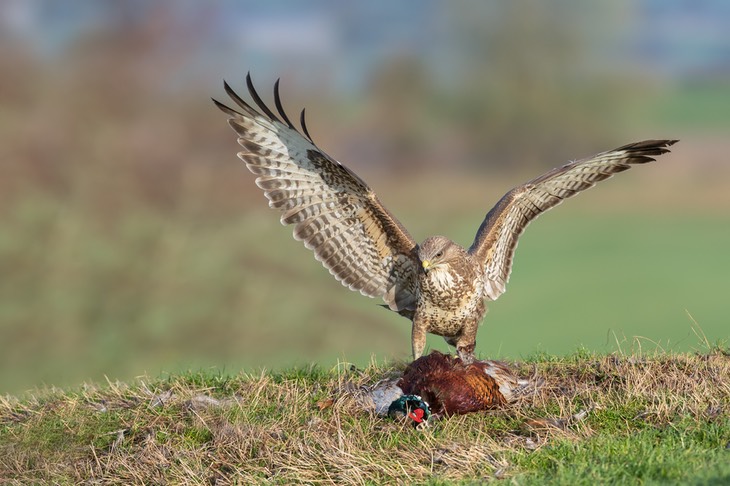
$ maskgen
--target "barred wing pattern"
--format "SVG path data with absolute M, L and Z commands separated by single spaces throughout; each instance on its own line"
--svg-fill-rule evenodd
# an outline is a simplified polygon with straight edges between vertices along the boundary
M 255 90 L 249 74 L 246 79 L 249 93 L 261 112 L 256 110 L 238 96 L 228 85 L 224 84 L 226 92 L 242 111 L 237 111 L 215 100 L 216 105 L 230 116 L 229 123 L 239 136 L 238 143 L 244 148 L 238 155 L 252 173 L 257 175 L 256 184 L 263 189 L 271 207 L 281 211 L 281 223 L 294 225 L 293 236 L 304 243 L 339 282 L 347 287 L 370 297 L 382 297 L 393 311 L 415 309 L 417 262 L 413 253 L 416 244 L 405 228 L 389 213 L 366 183 L 350 170 L 316 147 L 306 128 L 303 109 L 300 117 L 303 134 L 296 129 L 283 110 L 277 82 L 274 87 L 275 103 L 280 119 L 265 105 Z
M 556 168 L 537 178 L 513 189 L 506 194 L 502 198 L 486 216 L 469 251 L 484 266 L 486 281 L 486 296 L 493 301 L 504 292 L 511 270 L 513 258 L 519 237 L 528 224 L 539 215 L 570 197 L 617 173 L 628 169 L 633 165 L 654 161 L 654 157 L 668 152 L 668 147 L 674 144 L 677 140 L 650 140 L 631 144 Z

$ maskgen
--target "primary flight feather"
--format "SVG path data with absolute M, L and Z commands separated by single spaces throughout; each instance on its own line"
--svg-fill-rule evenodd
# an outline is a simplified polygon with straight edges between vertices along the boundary
M 367 296 L 382 298 L 390 309 L 412 320 L 412 349 L 414 360 L 422 355 L 427 332 L 443 336 L 465 362 L 472 361 L 478 326 L 486 312 L 485 300 L 495 300 L 505 291 L 518 238 L 528 224 L 540 214 L 581 191 L 634 165 L 653 161 L 654 157 L 666 153 L 677 140 L 649 140 L 630 144 L 558 167 L 535 179 L 512 189 L 489 211 L 478 230 L 472 245 L 467 249 L 442 236 L 432 236 L 418 244 L 398 220 L 382 205 L 374 192 L 360 177 L 316 146 L 307 130 L 302 109 L 299 132 L 284 111 L 279 93 L 279 81 L 274 85 L 275 113 L 260 99 L 248 74 L 246 80 L 249 93 L 258 110 L 242 99 L 224 82 L 225 91 L 237 106 L 237 110 L 213 100 L 229 117 L 228 122 L 237 134 L 242 150 L 237 154 L 257 177 L 256 183 L 264 192 L 271 207 L 280 210 L 282 224 L 294 224 L 293 233 L 342 284 Z

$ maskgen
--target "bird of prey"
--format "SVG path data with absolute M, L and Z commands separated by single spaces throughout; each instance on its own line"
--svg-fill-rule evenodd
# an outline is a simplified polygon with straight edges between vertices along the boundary
M 383 298 L 386 307 L 412 320 L 412 352 L 414 360 L 422 356 L 427 332 L 439 335 L 456 348 L 459 357 L 467 364 L 473 360 L 478 326 L 486 313 L 485 300 L 494 301 L 505 291 L 518 238 L 528 224 L 539 215 L 567 198 L 635 165 L 653 161 L 654 157 L 666 153 L 675 140 L 650 140 L 633 143 L 558 167 L 507 192 L 487 214 L 469 248 L 465 248 L 442 236 L 429 237 L 419 244 L 380 201 L 372 189 L 354 172 L 328 155 L 315 144 L 307 129 L 303 109 L 300 118 L 301 131 L 295 127 L 283 109 L 277 80 L 274 87 L 275 114 L 262 100 L 255 90 L 249 73 L 246 80 L 249 93 L 258 110 L 240 97 L 224 82 L 225 91 L 239 108 L 233 109 L 214 99 L 215 104 L 229 116 L 228 123 L 237 134 L 242 150 L 237 154 L 256 177 L 256 185 L 264 191 L 270 206 L 281 211 L 281 223 L 294 225 L 293 236 L 304 244 L 343 286 L 367 296 Z

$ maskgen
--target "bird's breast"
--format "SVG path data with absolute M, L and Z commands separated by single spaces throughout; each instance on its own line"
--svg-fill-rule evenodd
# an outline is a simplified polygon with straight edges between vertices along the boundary
M 469 279 L 457 272 L 446 269 L 435 268 L 420 276 L 418 293 L 419 307 L 423 310 L 428 309 L 430 313 L 440 314 L 444 318 L 447 314 L 454 313 L 469 312 L 476 305 L 483 300 L 482 293 L 483 282 L 479 278 Z

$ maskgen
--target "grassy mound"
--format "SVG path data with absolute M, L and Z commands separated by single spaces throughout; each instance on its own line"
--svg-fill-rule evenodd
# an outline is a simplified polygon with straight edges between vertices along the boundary
M 4 397 L 0 402 L 0 477 L 10 484 L 50 483 L 137 484 L 202 484 L 319 483 L 354 484 L 475 482 L 510 478 L 518 484 L 660 482 L 730 482 L 730 358 L 726 351 L 714 350 L 710 353 L 642 356 L 602 356 L 580 353 L 562 359 L 543 355 L 513 365 L 520 375 L 545 381 L 535 394 L 504 410 L 438 419 L 422 430 L 369 413 L 358 406 L 357 391 L 399 371 L 397 367 L 356 370 L 343 367 L 329 371 L 314 367 L 277 373 L 227 375 L 199 372 L 128 384 L 114 382 L 102 387 L 86 386 L 76 391 L 48 390 L 29 398 Z

